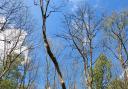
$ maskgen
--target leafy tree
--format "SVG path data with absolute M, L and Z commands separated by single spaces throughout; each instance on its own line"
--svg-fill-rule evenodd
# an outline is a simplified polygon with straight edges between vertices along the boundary
M 3 65 L 3 70 L 10 68 L 9 69 L 7 73 L 4 77 L 10 77 L 11 79 L 14 78 L 14 80 L 16 76 L 20 76 L 20 73 L 19 68 L 23 67 L 24 66 L 20 63 L 23 61 L 24 61 L 24 57 L 22 55 L 14 54 L 10 54 L 12 55 L 8 55 L 6 60 L 4 64 L 6 65 Z
M 6 64 L 0 67 L 1 70 L 0 71 L 4 71 L 4 70 L 8 69 L 7 73 L 4 75 L 0 81 L 0 89 L 15 89 L 17 87 L 18 83 L 22 76 L 21 71 L 18 69 L 24 66 L 22 65 L 21 64 L 21 63 L 24 59 L 24 57 L 20 55 L 16 54 L 10 54 L 12 55 L 8 55 L 6 60 L 4 64 Z
M 15 89 L 15 85 L 12 81 L 8 80 L 0 80 L 0 89 Z
M 126 81 L 119 79 L 116 78 L 116 79 L 111 82 L 110 83 L 107 88 L 108 89 L 128 89 L 128 81 Z
M 94 78 L 93 76 L 94 80 L 94 87 L 97 89 L 103 89 L 110 80 L 111 76 L 111 63 L 104 54 L 101 54 L 98 58 L 96 62 L 93 70 L 94 72 Z

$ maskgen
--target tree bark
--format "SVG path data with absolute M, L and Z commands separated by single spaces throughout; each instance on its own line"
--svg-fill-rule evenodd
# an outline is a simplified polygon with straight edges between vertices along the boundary
M 57 71 L 59 78 L 62 89 L 66 89 L 66 86 L 62 76 L 62 74 L 60 70 L 59 65 L 56 58 L 52 52 L 47 38 L 46 31 L 46 25 L 47 15 L 47 11 L 49 4 L 50 0 L 47 1 L 46 3 L 46 7 L 44 8 L 43 4 L 43 0 L 40 0 L 40 6 L 42 14 L 42 24 L 43 22 L 42 29 L 43 39 L 44 43 L 47 53 L 51 59 L 51 60 L 53 63 L 55 67 L 55 68 Z M 44 11 L 44 9 L 45 9 L 45 10 Z

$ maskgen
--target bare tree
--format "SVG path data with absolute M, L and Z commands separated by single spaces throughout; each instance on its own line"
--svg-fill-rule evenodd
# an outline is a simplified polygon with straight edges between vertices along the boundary
M 94 48 L 96 48 L 96 44 L 97 44 L 95 40 L 96 40 L 99 29 L 100 31 L 100 27 L 102 20 L 102 18 L 97 19 L 97 16 L 95 16 L 94 12 L 89 6 L 84 3 L 80 6 L 78 6 L 78 8 L 75 12 L 64 15 L 65 19 L 64 23 L 66 24 L 66 27 L 68 30 L 65 35 L 56 35 L 63 38 L 69 41 L 71 44 L 72 49 L 76 49 L 76 50 L 80 55 L 80 59 L 84 60 L 83 61 L 84 66 L 83 69 L 84 67 L 85 81 L 88 88 L 89 89 L 93 89 L 93 66 L 96 60 L 95 60 L 93 56 L 94 54 Z
M 27 89 L 34 83 L 37 73 L 37 67 L 35 68 L 33 68 L 35 64 L 31 61 L 34 60 L 30 57 L 30 53 L 31 53 L 33 48 L 34 48 L 32 44 L 28 44 L 27 40 L 28 41 L 30 34 L 32 31 L 34 27 L 32 27 L 32 22 L 30 25 L 30 20 L 28 11 L 28 7 L 24 5 L 22 0 L 4 0 L 0 1 L 0 52 L 1 54 L 0 65 L 2 68 L 0 71 L 0 81 L 7 78 L 12 75 L 13 75 L 12 71 L 17 71 L 18 75 L 15 76 L 16 80 L 17 88 Z M 32 74 L 30 76 L 30 72 L 34 74 Z M 28 79 L 28 82 L 26 82 L 26 79 Z M 28 35 L 29 32 L 29 37 Z
M 42 31 L 43 37 L 44 45 L 46 49 L 47 53 L 52 61 L 58 74 L 61 86 L 62 86 L 62 89 L 66 89 L 66 86 L 64 80 L 62 76 L 62 74 L 60 70 L 59 65 L 55 56 L 51 50 L 48 40 L 46 33 L 47 30 L 46 25 L 47 18 L 49 17 L 52 12 L 56 12 L 56 8 L 51 8 L 53 9 L 49 11 L 49 8 L 50 0 L 44 1 L 45 0 L 40 0 L 40 5 L 42 16 L 42 25 L 43 23 L 42 27 Z
M 124 71 L 126 72 L 127 68 L 128 55 L 127 44 L 127 39 L 128 41 L 127 35 L 128 31 L 127 29 L 128 23 L 127 25 L 128 17 L 128 13 L 127 11 L 123 11 L 118 13 L 114 12 L 113 13 L 111 16 L 106 17 L 104 24 L 106 35 L 107 33 L 108 42 L 109 40 L 108 45 L 105 45 L 106 48 L 110 50 L 108 51 L 111 51 L 115 58 L 118 59 Z M 127 75 L 126 73 L 125 77 Z M 127 79 L 126 77 L 125 79 Z

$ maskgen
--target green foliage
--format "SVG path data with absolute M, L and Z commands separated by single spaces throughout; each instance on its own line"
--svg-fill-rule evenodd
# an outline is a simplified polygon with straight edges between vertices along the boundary
M 101 54 L 98 58 L 95 64 L 93 71 L 94 74 L 93 79 L 94 81 L 94 85 L 96 89 L 103 89 L 104 85 L 105 84 L 110 81 L 111 75 L 111 63 L 104 54 Z
M 1 72 L 9 68 L 9 69 L 5 75 L 4 75 L 0 81 L 0 89 L 16 89 L 18 82 L 21 78 L 22 76 L 21 72 L 22 71 L 18 70 L 24 66 L 20 63 L 24 60 L 24 57 L 20 55 L 16 54 L 11 54 L 13 55 L 8 55 L 6 60 L 3 66 L 0 66 L 0 70 Z
M 13 55 L 9 55 L 6 61 L 6 63 L 3 68 L 4 69 L 8 68 L 8 67 L 11 63 L 11 66 L 10 66 L 8 71 L 4 77 L 15 81 L 18 77 L 18 80 L 21 76 L 21 72 L 20 74 L 19 68 L 20 68 L 24 65 L 21 65 L 21 63 L 24 59 L 23 56 L 15 54 L 11 54 Z
M 116 79 L 111 82 L 110 83 L 107 88 L 108 89 L 128 89 L 128 81 L 121 80 L 117 79 Z
M 15 85 L 16 86 L 12 81 L 8 80 L 0 80 L 0 89 L 15 89 Z
M 10 54 L 12 55 L 8 55 L 6 60 L 5 63 L 4 67 L 6 68 L 7 67 L 11 64 L 10 69 L 15 69 L 19 66 L 22 66 L 21 63 L 24 59 L 25 58 L 21 55 L 15 54 Z

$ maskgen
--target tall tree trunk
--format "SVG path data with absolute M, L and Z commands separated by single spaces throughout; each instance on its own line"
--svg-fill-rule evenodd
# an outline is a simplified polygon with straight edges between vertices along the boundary
M 92 40 L 90 40 L 90 45 L 89 43 L 90 47 L 90 79 L 91 77 L 90 82 L 90 87 L 89 85 L 90 89 L 93 89 L 93 71 L 92 64 L 93 66 L 92 61 Z
M 40 6 L 42 14 L 42 24 L 43 22 L 42 29 L 43 39 L 44 43 L 47 53 L 51 59 L 51 60 L 53 63 L 55 67 L 55 68 L 57 71 L 59 78 L 62 89 L 66 89 L 66 86 L 62 76 L 62 74 L 60 70 L 59 65 L 56 58 L 52 52 L 47 38 L 46 31 L 46 25 L 47 15 L 47 11 L 49 4 L 50 0 L 47 0 L 46 5 L 47 6 L 43 6 L 43 0 L 40 0 Z M 45 8 L 44 9 L 44 7 L 45 7 Z

